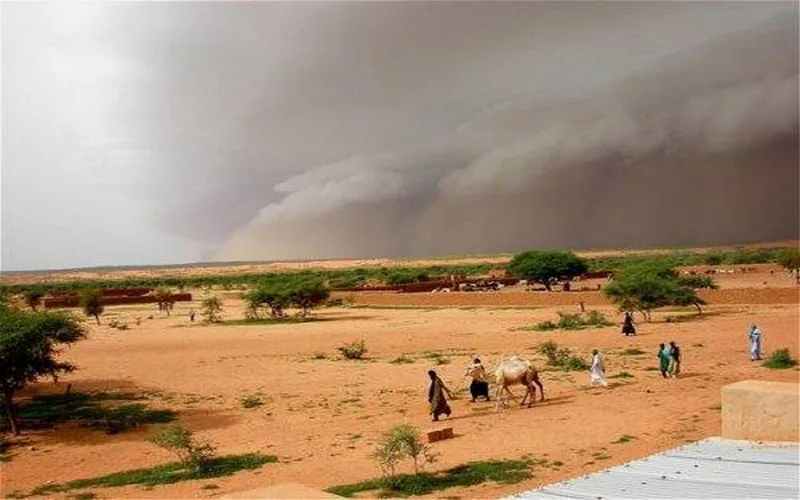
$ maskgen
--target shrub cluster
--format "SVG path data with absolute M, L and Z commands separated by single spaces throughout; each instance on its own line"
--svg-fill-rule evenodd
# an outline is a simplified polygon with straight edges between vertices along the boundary
M 547 358 L 547 365 L 560 368 L 565 371 L 578 371 L 587 370 L 589 366 L 584 359 L 573 354 L 569 348 L 559 348 L 558 344 L 549 340 L 539 346 L 539 352 Z
M 557 329 L 570 330 L 579 330 L 587 328 L 611 326 L 612 324 L 603 313 L 596 311 L 591 311 L 587 314 L 558 312 L 559 320 L 555 322 L 549 320 L 538 323 L 531 328 L 536 331 L 548 331 Z

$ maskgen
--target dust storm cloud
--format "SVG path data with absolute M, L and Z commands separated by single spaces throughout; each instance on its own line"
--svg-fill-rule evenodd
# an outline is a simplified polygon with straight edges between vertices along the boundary
M 625 247 L 722 243 L 798 238 L 798 6 L 795 2 L 263 3 L 141 3 L 117 4 L 3 4 L 3 94 L 2 269 L 18 269 L 110 264 L 150 264 L 183 261 L 425 255 L 518 250 L 533 247 Z

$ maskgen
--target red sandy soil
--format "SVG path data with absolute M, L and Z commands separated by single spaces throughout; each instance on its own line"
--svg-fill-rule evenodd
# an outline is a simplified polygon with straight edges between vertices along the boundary
M 530 409 L 514 407 L 495 414 L 494 403 L 470 403 L 464 392 L 453 402 L 454 416 L 438 425 L 454 427 L 456 438 L 432 445 L 440 458 L 431 468 L 441 469 L 475 460 L 530 457 L 562 462 L 560 467 L 533 466 L 534 478 L 514 485 L 489 484 L 444 490 L 439 496 L 470 498 L 499 497 L 611 466 L 720 432 L 720 387 L 746 378 L 798 382 L 798 369 L 770 370 L 748 360 L 746 333 L 751 322 L 763 328 L 767 352 L 786 346 L 798 357 L 798 290 L 781 282 L 768 287 L 736 288 L 737 278 L 750 285 L 750 274 L 732 274 L 727 285 L 709 296 L 705 315 L 683 322 L 664 322 L 667 315 L 693 316 L 690 309 L 657 312 L 651 323 L 639 323 L 639 337 L 621 337 L 618 326 L 572 332 L 534 332 L 519 329 L 540 321 L 557 319 L 557 311 L 577 311 L 576 298 L 616 319 L 619 315 L 594 292 L 547 293 L 511 291 L 492 293 L 427 294 L 356 294 L 354 301 L 362 307 L 320 309 L 314 315 L 322 321 L 293 324 L 235 326 L 190 324 L 186 313 L 198 304 L 178 304 L 171 317 L 161 317 L 152 305 L 110 307 L 100 328 L 89 322 L 90 335 L 63 354 L 80 368 L 57 383 L 41 382 L 24 393 L 19 402 L 35 394 L 63 392 L 68 382 L 74 391 L 129 391 L 147 394 L 150 406 L 178 411 L 181 423 L 218 447 L 220 454 L 259 452 L 277 455 L 281 462 L 222 478 L 158 486 L 150 490 L 136 487 L 91 490 L 100 497 L 173 498 L 218 496 L 292 481 L 319 488 L 377 477 L 378 470 L 370 455 L 381 433 L 404 421 L 425 429 L 431 428 L 426 405 L 426 370 L 434 367 L 453 390 L 463 388 L 462 370 L 476 354 L 491 368 L 504 355 L 519 354 L 531 358 L 541 370 L 547 398 Z M 52 429 L 29 431 L 13 441 L 10 461 L 0 464 L 0 494 L 28 490 L 51 481 L 60 482 L 173 461 L 171 455 L 146 441 L 158 425 L 112 436 L 68 423 Z M 588 388 L 588 373 L 549 370 L 535 348 L 550 339 L 587 358 L 593 347 L 604 351 L 609 377 L 627 371 L 634 378 L 612 378 L 610 388 Z M 684 348 L 683 375 L 664 381 L 655 369 L 657 344 L 674 340 Z M 369 350 L 367 361 L 339 360 L 337 346 L 363 338 Z M 225 318 L 241 319 L 244 309 L 234 293 L 225 293 Z M 244 410 L 239 398 L 261 392 L 266 405 Z M 111 318 L 126 320 L 132 329 L 122 332 L 106 326 Z M 449 363 L 435 366 L 429 352 L 439 352 Z M 390 363 L 404 353 L 416 360 L 411 364 Z M 623 355 L 623 349 L 640 348 L 644 355 Z M 622 434 L 636 437 L 627 443 L 613 444 Z M 201 489 L 212 483 L 219 489 Z

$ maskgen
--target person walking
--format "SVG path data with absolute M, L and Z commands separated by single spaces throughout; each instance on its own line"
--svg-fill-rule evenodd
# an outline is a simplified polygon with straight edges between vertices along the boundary
M 636 331 L 633 320 L 633 314 L 629 311 L 625 311 L 624 314 L 622 329 L 622 333 L 626 336 L 636 335 Z
M 465 375 L 472 379 L 470 386 L 471 402 L 475 402 L 477 397 L 483 397 L 486 401 L 490 400 L 488 379 L 486 371 L 479 358 L 475 358 L 472 365 L 467 368 Z
M 669 378 L 669 371 L 671 360 L 671 348 L 662 343 L 661 342 L 658 354 L 660 372 L 661 372 L 663 378 Z
M 670 351 L 671 361 L 670 372 L 673 377 L 677 377 L 680 373 L 681 359 L 681 352 L 679 347 L 674 341 L 670 341 Z
M 759 328 L 754 324 L 752 324 L 749 332 L 748 336 L 750 343 L 751 361 L 761 360 L 763 335 Z
M 593 356 L 590 371 L 590 383 L 592 386 L 599 384 L 605 387 L 609 386 L 605 377 L 605 371 L 603 357 L 597 349 L 592 350 Z
M 428 393 L 428 401 L 430 405 L 430 412 L 434 422 L 439 420 L 439 415 L 443 414 L 449 417 L 451 413 L 451 409 L 448 404 L 444 393 L 453 400 L 453 395 L 443 382 L 438 376 L 434 370 L 427 371 L 431 381 Z

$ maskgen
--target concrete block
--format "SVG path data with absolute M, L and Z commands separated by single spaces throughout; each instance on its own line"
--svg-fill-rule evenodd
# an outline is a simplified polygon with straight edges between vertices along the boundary
M 427 431 L 428 442 L 431 443 L 442 440 L 449 439 L 453 438 L 454 436 L 452 427 L 445 428 Z
M 732 439 L 773 441 L 800 441 L 800 386 L 795 383 L 748 380 L 724 386 L 721 393 L 722 405 L 722 437 Z

